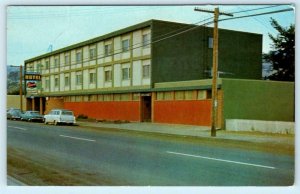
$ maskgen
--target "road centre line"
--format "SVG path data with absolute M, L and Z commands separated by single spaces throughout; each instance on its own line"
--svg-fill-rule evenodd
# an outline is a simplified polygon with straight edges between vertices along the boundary
M 9 126 L 7 127 L 19 129 L 25 131 L 28 129 L 24 128 L 11 126 Z
M 97 140 L 83 138 L 76 137 L 63 135 L 58 135 L 61 137 L 69 138 L 74 139 L 86 141 L 94 142 Z
M 167 151 L 167 153 L 172 154 L 184 156 L 199 158 L 218 161 L 224 162 L 237 164 L 244 165 L 259 167 L 261 168 L 276 169 L 275 167 L 262 165 L 249 163 L 241 162 L 236 161 L 228 160 L 221 159 L 208 157 L 197 155 L 188 154 L 176 152 Z

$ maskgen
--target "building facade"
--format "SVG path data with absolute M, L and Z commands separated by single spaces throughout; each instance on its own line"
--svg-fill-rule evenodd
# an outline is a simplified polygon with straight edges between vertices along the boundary
M 151 20 L 142 23 L 48 53 L 29 59 L 25 61 L 25 73 L 41 74 L 41 81 L 36 83 L 36 87 L 27 89 L 27 109 L 38 110 L 44 114 L 48 112 L 53 108 L 64 108 L 73 110 L 77 116 L 83 115 L 100 120 L 150 121 L 155 122 L 190 124 L 210 126 L 211 96 L 211 79 L 213 31 L 211 28 L 178 23 L 155 20 Z M 262 35 L 257 34 L 219 29 L 219 78 L 261 79 Z M 222 119 L 222 91 L 219 89 L 219 97 L 220 101 L 218 115 Z M 178 33 L 187 29 L 191 29 L 183 33 Z M 219 118 L 219 127 L 222 122 Z

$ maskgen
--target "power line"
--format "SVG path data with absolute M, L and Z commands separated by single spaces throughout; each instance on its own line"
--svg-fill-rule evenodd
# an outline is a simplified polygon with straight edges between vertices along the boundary
M 254 18 L 250 18 L 258 22 L 269 31 L 274 31 L 274 29 L 267 26 L 267 25 L 257 18 L 256 17 L 252 17 Z M 240 12 L 236 12 L 239 13 L 244 12 L 248 10 L 245 10 L 238 6 L 238 9 L 243 10 Z M 264 7 L 267 8 L 273 7 L 275 6 L 270 6 L 268 7 Z M 266 22 L 265 20 L 262 21 Z
M 201 25 L 197 25 L 188 29 L 174 34 L 167 37 L 162 38 L 154 41 L 151 41 L 150 43 L 136 47 L 133 47 L 129 48 L 129 51 L 143 47 L 147 46 L 148 45 L 154 44 L 162 41 L 176 36 L 187 32 L 193 30 L 202 26 L 208 25 L 213 23 L 213 21 L 211 21 Z M 220 21 L 224 21 L 228 20 L 237 19 L 248 17 L 263 15 L 271 14 L 276 13 L 291 11 L 293 11 L 292 7 L 288 9 L 286 9 L 274 11 L 262 13 L 255 14 L 242 16 L 230 18 L 222 19 L 217 20 Z M 123 53 L 123 51 L 119 52 L 118 52 L 108 55 L 103 54 L 98 57 L 92 60 L 104 59 L 103 58 L 112 56 L 117 55 Z M 89 57 L 80 61 L 83 62 L 81 63 L 90 61 Z M 59 67 L 50 67 L 46 70 L 50 69 L 57 68 Z M 69 63 L 68 65 L 60 66 L 61 67 L 69 66 Z M 208 20 L 207 18 L 206 20 Z M 198 21 L 197 23 L 199 23 Z M 139 44 L 141 44 L 140 42 Z
M 213 17 L 210 17 L 195 23 L 195 24 L 188 24 L 191 26 L 181 28 L 167 33 L 162 35 L 160 35 L 154 38 L 153 37 L 151 43 L 145 44 L 143 46 L 143 42 L 137 43 L 131 46 L 131 48 L 129 48 L 129 51 L 147 46 L 173 37 L 197 28 L 203 26 L 213 23 L 213 21 L 205 23 L 199 26 L 197 25 L 195 26 L 193 25 L 201 23 L 208 20 L 212 18 Z M 118 51 L 118 52 L 112 54 L 106 55 L 105 53 L 94 59 L 93 60 L 103 59 L 103 58 L 112 56 L 117 55 L 123 53 L 122 48 L 118 49 L 113 52 Z M 88 57 L 84 59 L 83 58 L 82 63 L 90 61 L 90 58 Z M 47 69 L 49 69 L 58 68 L 54 66 Z M 71 61 L 71 64 L 75 64 L 76 61 Z M 173 34 L 172 35 L 165 37 L 163 37 L 170 34 Z M 68 66 L 70 65 L 65 65 L 63 66 L 59 66 L 62 67 Z M 133 47 L 137 45 L 141 45 L 136 47 Z M 179 30 L 183 30 L 184 31 L 179 31 Z M 176 33 L 174 34 L 171 33 Z
M 273 5 L 271 6 L 263 7 L 259 8 L 249 9 L 250 10 L 245 10 L 234 12 L 231 13 L 234 14 L 240 13 L 253 11 L 265 9 L 272 8 L 280 6 L 283 6 L 281 5 Z
M 219 21 L 223 21 L 237 19 L 256 16 L 263 15 L 265 15 L 284 12 L 291 11 L 295 10 L 294 9 L 290 8 L 287 9 L 279 10 L 268 12 L 255 14 L 242 16 L 235 17 L 229 18 L 218 20 Z

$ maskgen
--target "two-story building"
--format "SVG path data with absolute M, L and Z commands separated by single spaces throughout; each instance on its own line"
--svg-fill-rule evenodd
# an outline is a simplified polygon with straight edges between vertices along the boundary
M 28 87 L 27 92 L 27 109 L 38 110 L 42 113 L 47 113 L 53 108 L 64 108 L 73 110 L 77 116 L 83 115 L 100 120 L 121 120 L 192 124 L 210 126 L 211 98 L 211 75 L 212 61 L 213 29 L 208 27 L 185 24 L 155 20 L 151 20 L 82 42 L 32 58 L 25 61 L 25 67 L 26 73 L 39 73 L 42 77 L 33 92 Z M 219 29 L 219 77 L 224 78 L 255 79 L 261 79 L 262 73 L 262 35 L 251 33 Z M 219 118 L 222 118 L 222 91 L 219 90 Z

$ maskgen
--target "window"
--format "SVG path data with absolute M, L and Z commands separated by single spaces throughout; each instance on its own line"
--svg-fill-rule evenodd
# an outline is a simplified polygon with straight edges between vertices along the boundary
M 91 48 L 89 51 L 90 60 L 96 59 L 96 48 Z
M 76 63 L 81 63 L 81 52 L 77 52 L 76 55 Z
M 57 87 L 58 87 L 59 83 L 59 79 L 57 78 L 55 78 L 54 81 L 54 86 Z
M 96 76 L 96 74 L 94 73 L 90 73 L 89 76 L 89 83 L 91 84 L 95 84 Z
M 149 47 L 150 45 L 149 46 L 150 42 L 150 34 L 144 34 L 142 38 L 143 41 L 142 44 L 143 47 Z
M 49 69 L 49 61 L 47 61 L 49 60 L 45 61 L 45 69 Z
M 112 71 L 109 70 L 105 71 L 105 81 L 111 81 L 112 80 L 111 76 L 111 72 Z
M 82 83 L 82 75 L 80 74 L 76 74 L 76 85 L 81 85 Z
M 150 65 L 148 64 L 149 65 L 144 65 L 143 68 L 143 78 L 149 78 L 150 76 Z
M 122 71 L 122 80 L 128 80 L 130 77 L 130 68 L 123 68 Z
M 38 65 L 37 63 L 37 72 L 40 73 L 41 73 L 41 66 L 43 66 L 39 63 Z
M 112 54 L 112 45 L 110 44 L 107 45 L 106 44 L 104 48 L 105 52 L 105 56 L 108 56 Z
M 208 48 L 213 48 L 213 38 L 212 37 L 208 37 Z
M 69 55 L 65 55 L 65 66 L 70 65 Z
M 103 101 L 111 101 L 112 97 L 111 99 L 112 95 L 110 94 L 104 94 L 103 97 Z
M 49 89 L 50 85 L 49 79 L 48 79 L 46 80 L 45 81 L 45 88 L 48 89 Z
M 129 39 L 125 39 L 127 40 L 123 40 L 122 43 L 122 52 L 127 52 L 129 49 Z
M 184 100 L 184 95 L 185 97 L 184 91 L 176 91 L 175 94 L 175 99 L 178 100 Z
M 65 84 L 64 82 L 65 86 L 69 86 L 70 79 L 69 76 L 65 76 Z
M 60 59 L 56 58 L 54 60 L 54 67 L 58 67 L 59 65 L 59 60 Z

